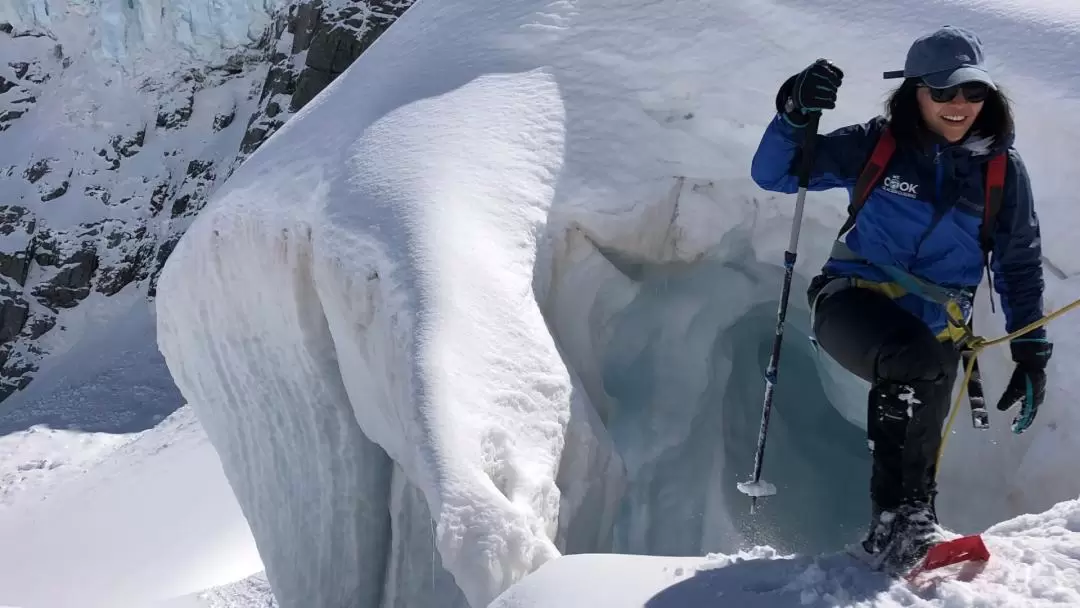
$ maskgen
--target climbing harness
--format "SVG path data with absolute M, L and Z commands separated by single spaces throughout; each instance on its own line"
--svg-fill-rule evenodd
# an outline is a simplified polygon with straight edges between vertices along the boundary
M 889 283 L 863 281 L 854 285 L 876 290 L 894 299 L 908 293 L 914 293 L 943 306 L 948 316 L 948 324 L 937 338 L 950 341 L 959 348 L 974 337 L 972 325 L 974 290 L 966 291 L 949 290 L 927 282 L 896 268 L 880 266 L 893 280 Z M 846 220 L 839 232 L 832 256 L 839 259 L 865 261 L 848 249 L 841 238 L 855 226 L 856 217 L 881 179 L 897 146 L 895 137 L 890 126 L 885 126 L 854 186 Z M 990 261 L 996 219 L 1002 205 L 1007 168 L 1007 156 L 1002 152 L 991 157 L 987 163 L 983 216 L 979 234 L 980 249 L 988 283 L 992 284 Z M 979 429 L 989 429 L 989 417 L 986 409 L 981 377 L 978 367 L 974 362 L 971 374 L 965 380 L 971 400 L 972 426 Z M 821 297 L 849 285 L 828 282 L 811 305 L 811 313 Z M 965 365 L 972 362 L 969 354 L 963 354 Z M 817 348 L 816 338 L 811 337 L 812 344 Z M 994 302 L 991 294 L 990 305 L 994 310 Z
M 987 428 L 986 415 L 983 399 L 981 382 L 972 382 L 974 376 L 978 374 L 977 361 L 978 355 L 987 348 L 1019 338 L 1080 307 L 1080 299 L 1044 316 L 1022 328 L 990 341 L 973 333 L 970 322 L 971 306 L 968 292 L 934 285 L 898 269 L 882 265 L 878 267 L 885 271 L 893 280 L 894 284 L 882 284 L 851 277 L 840 277 L 830 280 L 815 297 L 815 304 L 825 295 L 850 287 L 861 287 L 888 291 L 887 295 L 898 296 L 898 288 L 943 305 L 949 318 L 949 325 L 962 332 L 962 337 L 953 343 L 955 348 L 961 352 L 965 363 L 965 372 L 960 392 L 952 406 L 935 462 L 940 461 L 954 421 L 967 390 L 979 391 L 977 402 L 972 403 L 973 420 L 975 428 Z M 861 259 L 842 242 L 838 241 L 834 244 L 833 255 L 846 260 Z

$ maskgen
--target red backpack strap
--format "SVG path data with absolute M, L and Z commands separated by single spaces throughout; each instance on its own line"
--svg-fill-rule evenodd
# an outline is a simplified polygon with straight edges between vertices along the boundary
M 841 236 L 854 226 L 857 214 L 861 209 L 870 194 L 881 178 L 896 148 L 896 142 L 890 127 L 886 125 L 876 143 L 869 160 L 856 181 L 848 211 L 850 215 L 840 231 Z
M 986 198 L 984 205 L 984 216 L 980 231 L 980 243 L 983 253 L 983 265 L 985 269 L 988 283 L 992 285 L 992 280 L 989 257 L 993 247 L 993 239 L 996 223 L 996 217 L 1002 205 L 1007 168 L 1007 153 L 1001 153 L 991 158 L 988 163 L 985 188 Z M 992 312 L 994 309 L 992 294 L 990 298 Z
M 984 252 L 984 256 L 988 256 L 993 246 L 993 239 L 996 217 L 1001 207 L 1004 194 L 1004 186 L 1007 168 L 1007 153 L 1001 153 L 991 158 L 988 164 L 986 179 L 986 200 L 984 206 L 984 217 L 980 232 L 980 243 Z

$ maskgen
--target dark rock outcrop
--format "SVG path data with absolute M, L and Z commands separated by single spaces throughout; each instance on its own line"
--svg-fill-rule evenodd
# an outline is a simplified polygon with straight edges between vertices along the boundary
M 0 167 L 0 179 L 25 180 L 17 189 L 25 200 L 0 200 L 0 399 L 28 384 L 41 358 L 47 354 L 38 340 L 50 332 L 63 330 L 65 311 L 76 307 L 94 292 L 111 297 L 132 286 L 154 297 L 157 277 L 184 232 L 227 176 L 291 117 L 338 77 L 412 4 L 414 0 L 297 0 L 275 18 L 255 47 L 235 53 L 220 64 L 186 70 L 165 81 L 155 76 L 139 87 L 157 106 L 148 124 L 120 124 L 116 133 L 70 139 L 75 147 L 28 160 L 24 166 Z M 72 61 L 64 48 L 45 39 L 37 56 L 15 57 L 0 67 L 0 133 L 33 111 L 37 98 L 50 93 L 46 85 Z M 100 219 L 65 227 L 49 226 L 36 209 L 99 208 Z M 252 79 L 249 98 L 221 104 L 221 97 L 201 93 L 237 78 Z M 238 151 L 208 144 L 203 150 L 186 145 L 193 133 L 239 138 Z M 0 35 L 39 36 L 37 32 L 16 32 L 0 23 Z M 200 108 L 209 99 L 216 107 Z
M 342 73 L 395 21 L 413 4 L 414 0 L 373 0 L 339 3 L 310 0 L 291 5 L 287 14 L 276 20 L 264 39 L 264 45 L 271 50 L 269 56 L 270 66 L 262 91 L 260 111 L 251 117 L 241 148 L 241 155 L 249 155 L 293 114 L 301 109 Z M 288 42 L 291 37 L 288 54 L 278 51 L 283 45 L 277 41 Z M 300 65 L 295 59 L 302 55 L 306 58 Z

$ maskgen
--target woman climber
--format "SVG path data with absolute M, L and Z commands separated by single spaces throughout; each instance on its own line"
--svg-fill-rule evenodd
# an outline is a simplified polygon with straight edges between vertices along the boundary
M 947 26 L 916 40 L 910 47 L 903 71 L 885 73 L 885 78 L 904 78 L 887 103 L 886 115 L 815 137 L 808 190 L 846 188 L 852 198 L 851 215 L 820 275 L 813 280 L 808 293 L 816 342 L 848 371 L 871 383 L 866 430 L 873 459 L 870 487 L 873 515 L 861 547 L 884 565 L 904 570 L 918 563 L 933 544 L 943 539 L 934 507 L 937 452 L 948 411 L 974 295 L 985 266 L 1011 332 L 1042 318 L 1044 282 L 1041 265 L 1040 230 L 1025 165 L 1013 145 L 1013 120 L 1008 102 L 986 70 L 980 38 L 964 28 Z M 823 58 L 785 81 L 775 97 L 777 112 L 764 133 L 752 162 L 752 179 L 764 189 L 790 193 L 797 191 L 797 170 L 803 150 L 801 132 L 810 121 L 810 113 L 834 108 L 843 72 Z M 1020 405 L 1013 426 L 1015 433 L 1028 429 L 1045 396 L 1046 366 L 1053 349 L 1042 327 L 1010 342 L 1015 369 L 997 407 L 1001 412 Z M 877 172 L 866 171 L 885 130 L 896 147 Z M 1004 173 L 1004 184 L 996 193 L 987 176 L 999 155 L 998 174 Z

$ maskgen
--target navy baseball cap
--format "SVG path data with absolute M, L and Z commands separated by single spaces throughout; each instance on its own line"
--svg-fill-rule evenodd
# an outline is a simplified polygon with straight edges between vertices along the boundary
M 960 27 L 947 25 L 934 32 L 916 39 L 908 51 L 904 69 L 884 73 L 884 78 L 920 78 L 931 88 L 945 88 L 973 81 L 981 82 L 996 90 L 996 86 L 985 67 L 981 41 L 975 33 Z

